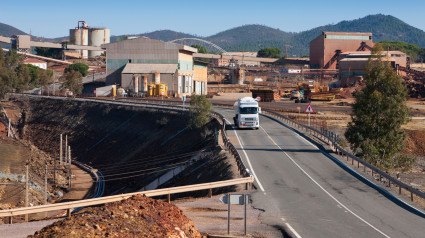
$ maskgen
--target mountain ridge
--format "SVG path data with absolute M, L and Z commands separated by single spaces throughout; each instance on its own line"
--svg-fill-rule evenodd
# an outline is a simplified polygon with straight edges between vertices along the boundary
M 287 32 L 274 28 L 258 24 L 252 24 L 236 27 L 205 37 L 198 36 L 194 34 L 183 33 L 170 30 L 160 30 L 139 34 L 133 34 L 127 36 L 142 36 L 165 41 L 169 41 L 182 38 L 198 38 L 210 41 L 219 46 L 227 51 L 257 51 L 266 47 L 279 47 L 283 52 L 286 44 L 288 47 L 288 56 L 301 56 L 309 54 L 309 42 L 325 31 L 358 32 L 372 32 L 374 42 L 387 41 L 401 41 L 411 44 L 415 44 L 421 47 L 425 47 L 425 33 L 424 31 L 409 25 L 401 20 L 391 15 L 375 14 L 352 20 L 345 20 L 335 24 L 330 24 L 313 28 L 309 30 L 296 33 L 292 32 Z M 118 38 L 122 38 L 127 35 L 111 36 L 111 42 L 113 42 Z M 67 38 L 62 37 L 53 39 L 46 39 L 46 41 L 62 40 Z M 0 23 L 0 35 L 3 35 L 1 26 L 8 25 Z M 19 30 L 10 26 L 9 31 L 12 29 Z

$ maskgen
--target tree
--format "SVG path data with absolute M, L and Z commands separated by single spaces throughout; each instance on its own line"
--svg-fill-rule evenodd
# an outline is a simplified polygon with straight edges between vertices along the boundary
M 190 107 L 189 111 L 190 115 L 190 118 L 188 126 L 190 128 L 200 128 L 205 125 L 209 121 L 208 114 L 211 113 L 211 102 L 207 99 L 205 95 L 200 95 L 192 94 L 190 103 Z
M 65 68 L 65 73 L 72 71 L 76 71 L 80 72 L 80 73 L 83 77 L 87 76 L 88 72 L 89 66 L 83 63 L 73 63 L 75 64 L 71 64 L 68 68 Z
M 73 95 L 77 95 L 81 94 L 83 89 L 82 76 L 80 72 L 76 71 L 72 71 L 65 73 L 62 77 L 63 83 L 62 88 L 66 88 L 70 90 L 73 94 Z
M 53 48 L 39 47 L 35 47 L 36 54 L 42 56 L 57 59 L 61 59 L 62 57 L 62 49 L 58 48 Z
M 207 54 L 208 52 L 206 48 L 205 47 L 198 44 L 195 44 L 191 45 L 191 47 L 196 48 L 198 49 L 198 53 L 203 53 Z
M 264 48 L 258 51 L 257 57 L 270 58 L 281 58 L 282 51 L 279 48 L 275 47 L 267 47 L 269 48 Z
M 408 109 L 405 103 L 407 96 L 407 88 L 402 84 L 403 79 L 395 73 L 390 64 L 386 62 L 379 46 L 373 52 L 373 56 L 369 59 L 365 80 L 365 88 L 356 94 L 356 100 L 353 106 L 352 122 L 349 123 L 345 136 L 350 144 L 355 154 L 361 157 L 366 161 L 382 169 L 403 168 L 407 168 L 413 163 L 413 159 L 406 159 L 406 157 L 400 154 L 404 147 L 405 133 L 400 127 L 408 121 Z
M 32 88 L 37 87 L 44 87 L 48 85 L 52 81 L 53 71 L 49 70 L 45 70 L 36 66 L 29 64 L 27 64 L 28 67 L 30 72 L 31 80 L 30 84 Z
M 28 65 L 24 64 L 20 64 L 16 69 L 17 78 L 14 80 L 13 81 L 12 87 L 16 89 L 17 92 L 22 92 L 29 89 L 30 88 L 29 85 L 31 81 L 30 71 Z

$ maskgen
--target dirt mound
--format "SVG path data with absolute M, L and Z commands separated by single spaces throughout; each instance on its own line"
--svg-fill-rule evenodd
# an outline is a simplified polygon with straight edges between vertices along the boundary
M 109 203 L 99 207 L 92 207 L 83 209 L 71 218 L 66 219 L 56 222 L 51 225 L 46 227 L 29 237 L 162 237 L 201 237 L 200 233 L 194 226 L 193 222 L 185 216 L 181 210 L 174 205 L 149 198 L 141 195 L 137 195 L 120 202 Z

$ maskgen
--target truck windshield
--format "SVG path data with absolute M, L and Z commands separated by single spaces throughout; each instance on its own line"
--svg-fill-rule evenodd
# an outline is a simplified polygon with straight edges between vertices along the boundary
M 243 107 L 245 108 L 240 108 L 240 114 L 257 114 L 258 112 L 258 108 L 256 107 Z

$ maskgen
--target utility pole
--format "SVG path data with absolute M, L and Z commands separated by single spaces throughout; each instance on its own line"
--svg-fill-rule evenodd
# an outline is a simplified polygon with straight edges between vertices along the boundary
M 30 165 L 26 164 L 26 175 L 25 180 L 26 178 L 25 191 L 25 207 L 28 207 L 29 203 L 29 166 Z M 28 214 L 25 214 L 25 222 L 28 222 Z
M 68 137 L 69 136 L 65 135 L 65 157 L 64 161 L 66 162 L 67 161 L 68 151 Z
M 60 134 L 60 163 L 62 163 L 63 149 L 62 150 L 63 142 L 63 136 L 64 135 Z
M 48 190 L 47 186 L 48 174 L 47 166 L 47 162 L 45 165 L 45 173 L 44 188 L 44 205 L 47 205 L 47 191 L 48 193 L 47 188 Z M 45 212 L 45 217 L 47 217 L 47 212 Z
M 71 168 L 71 149 L 69 145 L 68 150 L 68 154 L 69 152 L 68 158 L 69 162 L 68 160 L 69 164 L 69 188 L 71 188 L 72 171 Z

